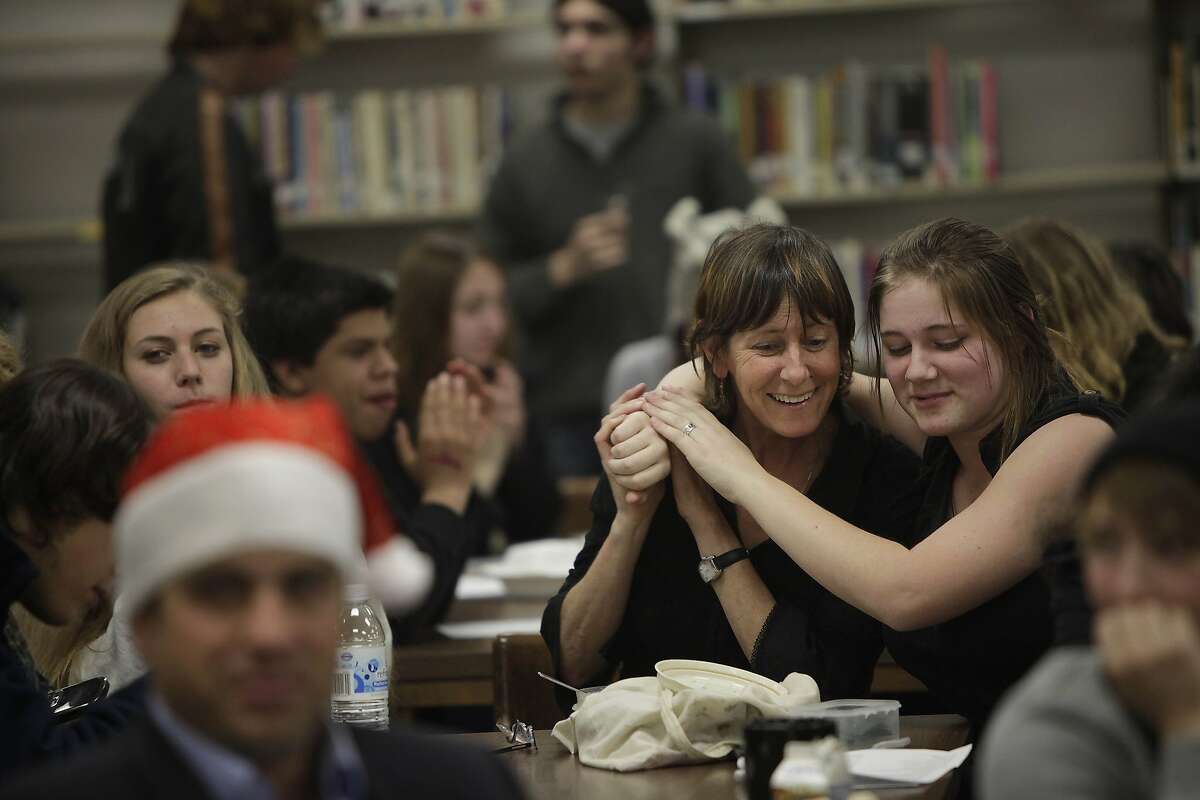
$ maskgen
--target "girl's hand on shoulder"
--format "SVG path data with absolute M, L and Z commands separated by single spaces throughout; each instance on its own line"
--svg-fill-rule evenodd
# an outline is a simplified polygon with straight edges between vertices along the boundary
M 1200 633 L 1191 614 L 1183 607 L 1166 607 L 1151 603 L 1117 607 L 1098 612 L 1095 623 L 1096 647 L 1112 686 L 1127 707 L 1150 723 L 1163 735 L 1200 736 Z

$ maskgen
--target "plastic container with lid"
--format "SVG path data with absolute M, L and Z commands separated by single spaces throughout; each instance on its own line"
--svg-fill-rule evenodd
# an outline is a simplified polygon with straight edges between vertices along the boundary
M 894 700 L 852 699 L 841 699 L 800 707 L 794 713 L 799 717 L 831 720 L 837 726 L 838 736 L 846 750 L 867 749 L 880 742 L 899 739 L 899 712 L 901 704 Z

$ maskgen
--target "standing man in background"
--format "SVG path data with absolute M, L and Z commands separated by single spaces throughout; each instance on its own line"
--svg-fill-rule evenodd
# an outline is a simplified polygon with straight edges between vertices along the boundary
M 321 35 L 315 0 L 183 0 L 168 50 L 173 63 L 169 71 L 138 104 L 119 136 L 115 161 L 103 185 L 104 258 L 106 291 L 150 263 L 179 259 L 205 261 L 231 273 L 251 274 L 282 255 L 275 218 L 272 187 L 260 162 L 231 113 L 231 100 L 240 95 L 263 91 L 284 81 L 294 72 L 300 53 L 315 46 Z
M 655 50 L 654 18 L 646 0 L 556 0 L 553 11 L 558 38 L 557 57 L 566 88 L 554 101 L 550 121 L 518 139 L 506 153 L 488 193 L 482 218 L 482 240 L 509 273 L 511 299 L 523 336 L 523 364 L 532 416 L 544 426 L 552 467 L 560 477 L 601 472 L 592 438 L 600 420 L 599 396 L 610 358 L 623 344 L 662 332 L 671 246 L 662 226 L 668 211 L 681 197 L 695 196 L 706 210 L 749 205 L 755 190 L 717 124 L 694 111 L 673 108 L 645 76 Z

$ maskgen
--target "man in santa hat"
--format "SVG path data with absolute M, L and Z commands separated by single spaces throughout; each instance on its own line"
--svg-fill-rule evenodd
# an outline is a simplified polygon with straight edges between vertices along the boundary
M 359 581 L 366 570 L 374 590 L 394 608 L 418 601 L 429 575 L 421 554 L 392 535 L 389 516 L 334 407 L 324 400 L 297 403 L 256 403 L 201 409 L 171 418 L 156 432 L 130 472 L 115 523 L 117 577 L 137 645 L 152 670 L 147 721 L 82 758 L 27 777 L 0 794 L 4 798 L 138 797 L 143 798 L 312 798 L 350 800 L 389 796 L 468 798 L 521 796 L 515 781 L 495 758 L 447 739 L 349 729 L 329 722 L 331 679 L 344 581 Z

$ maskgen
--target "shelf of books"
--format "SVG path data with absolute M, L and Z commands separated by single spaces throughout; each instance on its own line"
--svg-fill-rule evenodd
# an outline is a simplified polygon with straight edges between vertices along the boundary
M 755 79 L 710 74 L 701 64 L 688 65 L 684 70 L 683 93 L 686 104 L 714 116 L 737 147 L 752 176 L 765 190 L 800 201 L 807 198 L 828 204 L 830 197 L 854 203 L 855 199 L 978 191 L 1000 179 L 999 115 L 996 72 L 987 60 L 973 59 L 951 65 L 942 45 L 930 46 L 924 65 L 868 66 L 852 59 L 814 75 L 796 74 Z
M 679 0 L 672 11 L 673 18 L 680 24 L 699 24 L 716 22 L 799 16 L 822 16 L 858 13 L 878 13 L 916 9 L 983 6 L 1029 2 L 1029 0 Z
M 379 39 L 413 36 L 502 32 L 547 26 L 547 3 L 542 0 L 515 0 L 511 3 L 507 0 L 331 0 L 323 6 L 322 13 L 326 26 L 327 38 L 332 41 Z
M 334 43 L 411 37 L 499 33 L 547 27 L 546 3 L 541 0 L 516 0 L 512 7 L 501 0 L 335 0 L 323 8 L 324 35 L 327 42 Z M 171 32 L 166 27 L 147 30 L 7 33 L 0 31 L 0 52 L 17 51 L 61 50 L 74 48 L 107 49 L 159 47 L 165 44 Z
M 249 139 L 259 149 L 265 169 L 276 188 L 276 205 L 289 227 L 326 227 L 405 221 L 417 222 L 467 218 L 479 204 L 487 178 L 497 163 L 512 129 L 511 90 L 493 86 L 458 86 L 391 90 L 369 89 L 346 95 L 325 91 L 291 94 L 271 92 L 241 104 L 237 111 Z

